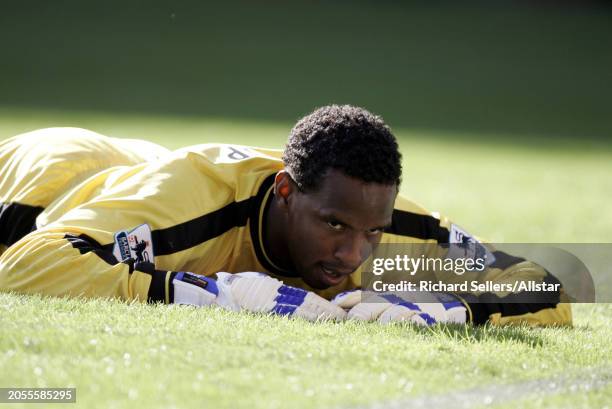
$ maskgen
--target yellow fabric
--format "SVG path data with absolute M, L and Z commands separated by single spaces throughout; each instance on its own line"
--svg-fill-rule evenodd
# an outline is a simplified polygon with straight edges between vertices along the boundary
M 529 313 L 513 316 L 503 316 L 499 313 L 496 313 L 489 316 L 489 321 L 495 325 L 517 325 L 524 324 L 534 326 L 568 326 L 572 324 L 572 315 L 570 303 L 559 303 L 553 308 L 546 308 L 533 313 Z
M 101 254 L 110 254 L 117 232 L 131 230 L 146 223 L 155 234 L 171 231 L 178 242 L 199 232 L 181 233 L 183 227 L 236 207 L 236 216 L 216 218 L 214 222 L 201 224 L 203 230 L 210 230 L 210 236 L 190 246 L 174 247 L 177 243 L 155 243 L 164 247 L 164 254 L 155 254 L 155 268 L 160 271 L 163 293 L 160 299 L 168 301 L 169 283 L 168 271 L 188 271 L 209 276 L 220 271 L 232 272 L 255 271 L 267 272 L 291 285 L 311 290 L 299 277 L 290 277 L 291 273 L 265 267 L 272 264 L 261 244 L 264 208 L 271 191 L 270 177 L 283 168 L 280 151 L 226 144 L 202 144 L 170 152 L 150 142 L 110 138 L 85 130 L 70 128 L 52 128 L 21 135 L 0 143 L 0 203 L 16 202 L 46 209 L 36 218 L 36 230 L 22 238 L 3 252 L 0 246 L 0 289 L 60 296 L 115 297 L 127 300 L 147 301 L 156 274 L 136 270 L 128 263 L 105 261 Z M 530 320 L 537 323 L 571 323 L 570 305 L 560 304 L 554 312 L 539 311 L 527 317 L 491 317 L 492 322 L 501 324 Z M 545 272 L 532 262 L 503 269 L 489 269 L 491 279 L 505 281 L 523 278 L 542 278 Z M 451 221 L 432 214 L 404 197 L 398 197 L 395 208 L 420 215 L 437 217 L 440 227 L 448 229 Z M 361 274 L 358 270 L 344 283 L 318 293 L 328 299 L 343 291 L 359 287 Z M 437 240 L 384 233 L 382 243 L 436 244 Z M 77 248 L 73 243 L 77 237 L 83 237 L 89 248 Z M 231 223 L 228 229 L 219 228 L 218 223 Z M 235 217 L 247 219 L 237 223 Z
M 151 279 L 138 272 L 131 274 L 128 264 L 109 265 L 92 252 L 82 254 L 63 238 L 66 234 L 87 236 L 102 245 L 113 244 L 116 231 L 129 230 L 146 222 L 152 230 L 161 230 L 182 224 L 220 209 L 232 203 L 247 200 L 256 194 L 263 180 L 283 168 L 279 151 L 215 144 L 194 146 L 151 158 L 122 155 L 127 144 L 116 145 L 114 141 L 97 135 L 83 142 L 89 131 L 79 132 L 71 130 L 67 136 L 55 129 L 41 131 L 14 138 L 0 147 L 1 166 L 16 170 L 9 175 L 13 185 L 3 177 L 3 189 L 0 193 L 3 201 L 45 206 L 46 210 L 37 217 L 37 229 L 13 245 L 0 256 L 0 288 L 23 292 L 53 295 L 83 295 L 145 300 Z M 160 270 L 187 271 L 208 275 L 218 272 L 266 271 L 258 261 L 250 236 L 249 223 L 229 230 L 218 236 L 186 249 L 155 257 L 155 267 Z M 28 147 L 38 144 L 39 149 L 28 152 L 19 145 L 22 138 Z M 22 163 L 36 167 L 36 172 L 27 172 Z M 91 171 L 96 167 L 103 168 L 98 173 Z M 97 145 L 87 145 L 92 139 Z
M 60 195 L 93 174 L 113 166 L 122 165 L 132 165 L 156 159 L 167 153 L 167 149 L 147 141 L 112 138 L 104 136 L 88 130 L 76 128 L 48 128 L 19 135 L 0 142 L 0 202 L 17 202 L 29 205 L 46 207 Z

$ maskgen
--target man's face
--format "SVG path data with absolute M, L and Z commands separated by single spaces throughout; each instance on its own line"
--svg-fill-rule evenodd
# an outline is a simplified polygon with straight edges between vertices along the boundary
M 318 189 L 313 192 L 302 192 L 292 188 L 291 197 L 287 204 L 287 227 L 288 247 L 291 259 L 297 271 L 305 282 L 313 288 L 322 289 L 339 284 L 368 258 L 380 241 L 383 229 L 390 224 L 397 191 L 396 185 L 384 185 L 364 182 L 348 176 L 338 170 L 329 170 L 324 177 Z

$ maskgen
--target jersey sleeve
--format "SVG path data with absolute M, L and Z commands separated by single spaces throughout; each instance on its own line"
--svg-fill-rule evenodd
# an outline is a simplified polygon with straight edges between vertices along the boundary
M 526 259 L 505 253 L 471 235 L 445 217 L 428 211 L 399 195 L 393 215 L 392 225 L 383 235 L 382 244 L 398 243 L 409 243 L 408 247 L 413 253 L 427 257 L 439 257 L 447 253 L 452 244 L 467 239 L 481 243 L 491 260 L 483 271 L 466 273 L 460 277 L 462 281 L 476 280 L 484 282 L 513 284 L 518 281 L 531 281 L 537 283 L 558 284 L 559 291 L 549 292 L 544 300 L 524 292 L 471 292 L 459 294 L 468 308 L 469 315 L 473 324 L 483 324 L 487 322 L 494 324 L 571 325 L 572 317 L 570 305 L 562 287 L 556 277 L 539 265 Z
M 119 169 L 119 173 L 100 180 L 95 177 L 86 181 L 74 191 L 74 195 L 83 195 L 86 191 L 92 198 L 64 212 L 57 212 L 62 216 L 18 240 L 0 255 L 0 288 L 23 293 L 37 293 L 54 296 L 111 297 L 127 300 L 172 302 L 172 276 L 177 271 L 195 271 L 200 260 L 214 259 L 223 264 L 224 253 L 215 251 L 214 243 L 208 243 L 208 231 L 220 236 L 233 226 L 216 223 L 219 219 L 206 217 L 229 205 L 234 212 L 221 221 L 232 217 L 243 209 L 235 204 L 235 192 L 226 180 L 216 174 L 212 163 L 201 155 L 186 152 L 177 159 L 158 164 L 151 164 Z M 126 239 L 122 254 L 121 236 Z M 197 249 L 186 242 L 201 244 Z M 132 243 L 127 242 L 128 237 L 136 237 Z M 71 203 L 67 197 L 64 203 Z
M 112 252 L 105 248 L 94 239 L 80 232 L 56 229 L 44 229 L 29 234 L 7 249 L 0 258 L 0 289 L 22 293 L 74 297 L 101 297 L 118 298 L 129 301 L 170 302 L 169 281 L 173 272 L 155 270 L 152 264 L 137 264 L 131 259 L 120 262 L 113 256 Z

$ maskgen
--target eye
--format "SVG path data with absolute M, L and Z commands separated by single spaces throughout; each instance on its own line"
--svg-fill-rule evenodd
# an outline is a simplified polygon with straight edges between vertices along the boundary
M 331 221 L 327 221 L 327 225 L 333 230 L 337 231 L 341 231 L 344 227 L 344 225 L 340 222 L 336 220 L 329 220 Z
M 382 233 L 383 229 L 381 228 L 374 228 L 372 229 L 368 229 L 367 232 L 368 235 L 373 235 L 371 236 L 377 235 L 381 233 Z

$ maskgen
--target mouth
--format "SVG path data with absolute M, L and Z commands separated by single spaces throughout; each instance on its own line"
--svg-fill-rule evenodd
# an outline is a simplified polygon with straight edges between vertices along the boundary
M 347 277 L 352 273 L 348 272 L 341 272 L 334 269 L 321 264 L 320 268 L 323 274 L 322 276 L 323 280 L 326 284 L 330 286 L 334 286 L 339 284 Z

